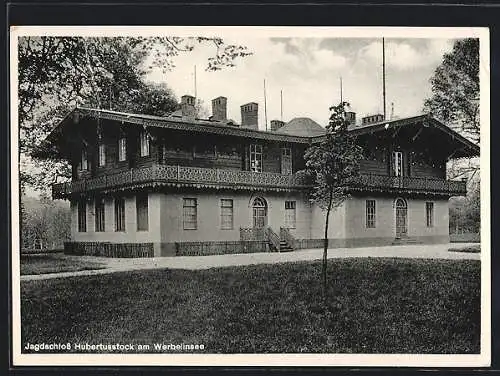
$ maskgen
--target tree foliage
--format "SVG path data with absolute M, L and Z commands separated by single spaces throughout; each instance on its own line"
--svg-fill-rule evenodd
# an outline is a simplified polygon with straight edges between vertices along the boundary
M 437 67 L 431 80 L 432 90 L 432 96 L 425 101 L 424 110 L 431 113 L 446 124 L 450 126 L 469 139 L 474 142 L 479 143 L 480 137 L 479 104 L 480 87 L 479 78 L 479 39 L 473 38 L 456 41 L 451 52 L 444 55 L 442 63 Z
M 356 142 L 355 138 L 348 131 L 349 123 L 346 119 L 345 113 L 348 103 L 344 102 L 330 108 L 331 114 L 325 137 L 319 144 L 309 147 L 306 151 L 304 156 L 306 163 L 305 173 L 313 178 L 314 184 L 311 196 L 311 200 L 321 208 L 325 213 L 324 244 L 322 271 L 324 298 L 324 304 L 326 304 L 327 290 L 327 262 L 329 218 L 331 212 L 340 206 L 349 196 L 349 188 L 359 175 L 359 163 L 363 155 L 363 150 Z
M 21 229 L 22 249 L 29 249 L 40 248 L 47 249 L 61 249 L 66 241 L 70 240 L 70 231 L 71 215 L 69 206 L 61 201 L 54 201 L 43 195 L 39 199 L 23 196 L 21 199 L 23 203 L 23 214 L 21 217 Z

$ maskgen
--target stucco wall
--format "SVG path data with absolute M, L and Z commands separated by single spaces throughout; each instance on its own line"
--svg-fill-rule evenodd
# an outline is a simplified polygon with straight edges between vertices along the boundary
M 296 237 L 310 237 L 310 205 L 306 198 L 299 194 L 276 194 L 263 193 L 253 194 L 245 192 L 183 193 L 161 193 L 161 242 L 166 243 L 189 241 L 236 241 L 240 239 L 240 227 L 249 228 L 253 226 L 252 211 L 252 202 L 256 196 L 262 197 L 266 200 L 268 207 L 268 223 L 277 233 L 284 222 L 285 212 L 284 203 L 287 199 L 296 201 L 296 229 L 291 230 Z M 183 230 L 183 202 L 183 198 L 197 198 L 197 211 L 198 221 L 196 230 Z M 233 199 L 233 214 L 234 222 L 233 229 L 229 230 L 221 229 L 220 204 L 220 199 Z
M 395 238 L 395 212 L 394 205 L 395 197 L 377 197 L 367 196 L 365 197 L 352 197 L 347 202 L 347 209 L 346 238 Z M 444 237 L 448 236 L 448 225 L 449 221 L 448 214 L 448 200 L 405 198 L 408 206 L 408 236 L 417 238 L 428 237 L 440 237 L 445 241 Z M 373 199 L 376 201 L 376 228 L 366 228 L 366 200 Z M 433 227 L 427 227 L 426 222 L 426 202 L 434 202 L 434 220 Z
M 346 221 L 345 214 L 346 206 L 345 203 L 330 212 L 328 238 L 331 239 L 342 239 L 345 237 Z M 310 239 L 322 239 L 324 236 L 324 229 L 326 212 L 322 211 L 317 205 L 313 204 L 311 208 Z
M 137 231 L 136 208 L 136 199 L 135 195 L 125 195 L 125 231 L 115 232 L 114 202 L 114 198 L 110 196 L 105 197 L 105 232 L 95 232 L 95 203 L 93 199 L 87 201 L 87 232 L 78 232 L 78 220 L 77 205 L 75 201 L 71 203 L 72 222 L 71 227 L 72 239 L 77 242 L 96 241 L 119 243 L 136 243 L 159 242 L 161 226 L 160 219 L 160 195 L 157 193 L 149 193 L 148 198 L 148 231 Z

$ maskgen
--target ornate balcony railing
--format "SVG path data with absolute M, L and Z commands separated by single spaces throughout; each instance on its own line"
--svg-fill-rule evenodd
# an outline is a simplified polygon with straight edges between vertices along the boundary
M 451 181 L 442 179 L 415 177 L 398 176 L 390 176 L 366 174 L 358 176 L 356 183 L 351 186 L 355 190 L 362 191 L 366 190 L 371 191 L 381 191 L 385 192 L 390 191 L 394 191 L 420 193 L 434 193 L 450 195 L 466 195 L 466 182 L 460 181 Z
M 133 169 L 122 172 L 53 185 L 52 190 L 53 198 L 65 198 L 71 195 L 89 192 L 105 192 L 115 190 L 137 188 L 147 186 L 165 186 L 184 187 L 249 190 L 260 190 L 285 191 L 306 189 L 311 186 L 305 175 L 300 176 L 296 174 L 290 175 L 275 173 L 260 173 L 248 171 L 165 165 L 157 165 L 152 167 Z M 466 186 L 465 182 L 440 179 L 409 177 L 398 177 L 378 175 L 361 175 L 351 187 L 357 191 L 367 191 L 433 193 L 451 195 L 466 195 Z
M 52 192 L 54 198 L 65 198 L 72 194 L 96 191 L 105 191 L 118 189 L 139 187 L 147 185 L 158 186 L 165 186 L 209 188 L 254 189 L 265 189 L 277 191 L 284 191 L 302 189 L 307 187 L 305 178 L 299 176 L 265 172 L 261 173 L 248 171 L 166 165 L 157 165 L 152 167 L 133 169 L 118 173 L 53 185 Z

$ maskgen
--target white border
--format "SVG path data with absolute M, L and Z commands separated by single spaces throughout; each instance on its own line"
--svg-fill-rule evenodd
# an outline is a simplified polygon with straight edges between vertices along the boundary
M 490 152 L 489 148 L 490 132 L 490 83 L 489 30 L 485 28 L 455 27 L 451 28 L 437 27 L 428 28 L 410 27 L 208 27 L 190 26 L 186 27 L 90 26 L 79 27 L 65 26 L 14 26 L 10 28 L 11 84 L 11 167 L 12 247 L 12 282 L 13 366 L 44 365 L 103 366 L 107 365 L 182 366 L 367 366 L 375 367 L 388 366 L 425 367 L 485 367 L 491 364 L 491 316 L 490 287 L 491 282 L 490 259 Z M 254 37 L 327 37 L 374 38 L 383 36 L 387 38 L 456 38 L 475 37 L 480 39 L 480 59 L 481 169 L 481 354 L 470 355 L 356 354 L 252 354 L 248 355 L 174 354 L 21 354 L 20 312 L 19 214 L 18 176 L 19 172 L 18 156 L 17 73 L 17 37 L 26 35 L 79 36 L 140 36 L 174 35 L 178 36 L 213 35 L 224 37 L 237 37 L 242 34 Z

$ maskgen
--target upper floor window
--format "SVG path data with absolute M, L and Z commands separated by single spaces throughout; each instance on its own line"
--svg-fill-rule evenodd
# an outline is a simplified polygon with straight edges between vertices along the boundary
M 429 227 L 433 227 L 434 206 L 434 203 L 432 202 L 426 202 L 426 226 Z
M 125 231 L 125 199 L 122 197 L 119 197 L 115 198 L 115 231 L 119 232 L 120 231 Z
M 296 228 L 296 201 L 285 201 L 285 227 L 290 228 Z
M 231 199 L 221 199 L 221 229 L 233 229 L 233 200 Z
M 283 147 L 285 148 L 282 148 L 281 163 L 281 173 L 284 174 L 292 174 L 292 155 L 291 148 L 287 147 Z
M 366 228 L 375 228 L 376 226 L 376 201 L 374 200 L 366 200 Z
M 197 229 L 197 198 L 184 198 L 183 203 L 183 230 L 193 230 Z
M 403 176 L 403 153 L 400 151 L 394 151 L 392 156 L 393 160 L 393 175 L 396 176 Z
M 86 210 L 87 212 L 86 205 L 86 201 L 83 199 L 78 202 L 78 214 L 77 212 L 78 218 L 78 232 L 85 232 L 87 231 L 86 227 L 87 227 L 86 223 L 87 219 Z
M 148 193 L 143 194 L 138 194 L 136 197 L 136 205 L 137 225 L 137 231 L 148 231 Z
M 106 162 L 106 149 L 105 144 L 99 144 L 98 150 L 99 158 L 98 160 L 99 164 L 100 167 L 105 166 Z
M 104 198 L 100 197 L 102 198 L 96 198 L 95 205 L 95 231 L 98 232 L 104 232 L 105 230 L 105 202 Z
M 123 137 L 118 140 L 118 160 L 121 161 L 125 161 L 126 159 L 126 139 L 127 138 Z
M 262 145 L 255 144 L 251 144 L 250 147 L 250 170 L 256 172 L 262 172 L 262 162 L 263 160 Z
M 140 156 L 142 157 L 149 156 L 150 154 L 150 142 L 148 134 L 145 132 L 141 132 L 140 137 Z
M 88 158 L 87 149 L 85 148 L 83 149 L 82 149 L 80 166 L 81 168 L 81 170 L 88 170 Z

